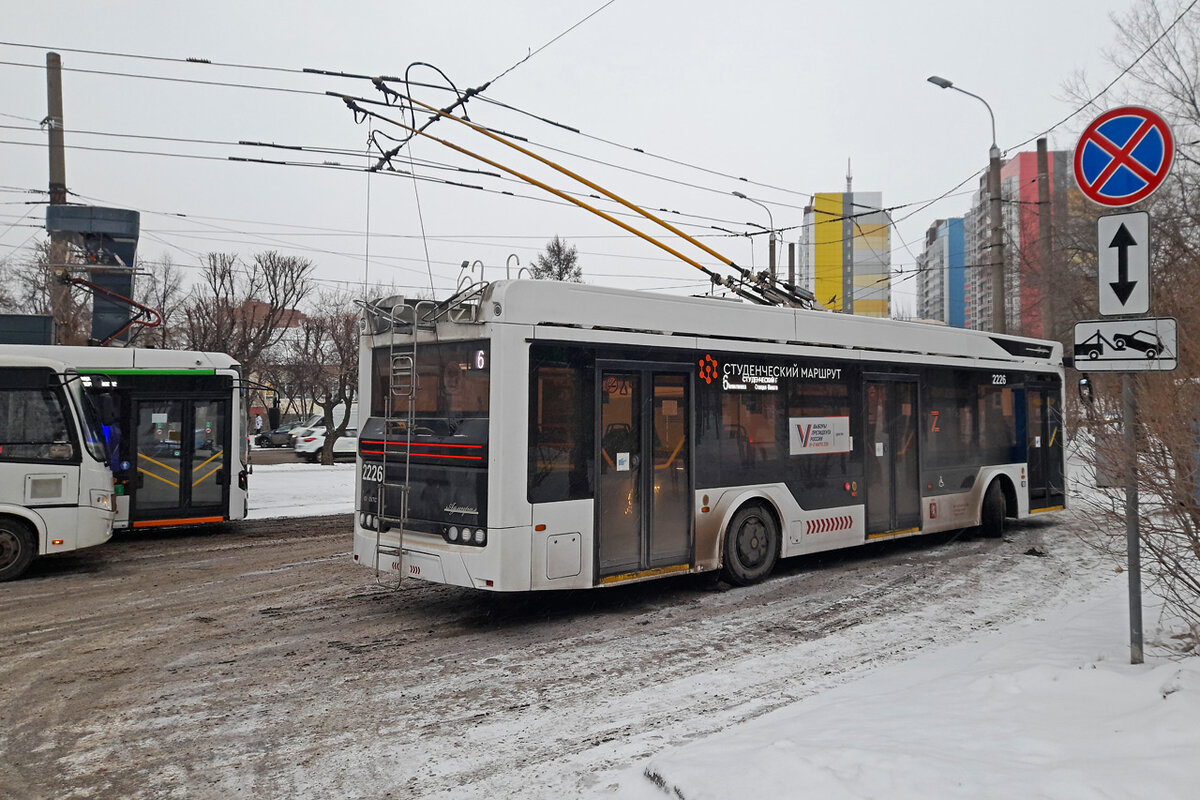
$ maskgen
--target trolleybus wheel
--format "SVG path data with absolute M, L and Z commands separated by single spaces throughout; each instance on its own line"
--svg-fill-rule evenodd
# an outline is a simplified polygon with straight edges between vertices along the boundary
M 752 504 L 743 507 L 733 517 L 726 532 L 724 546 L 724 571 L 726 579 L 731 583 L 742 586 L 759 582 L 770 573 L 776 562 L 780 550 L 779 528 L 771 514 L 762 505 Z
M 19 577 L 28 567 L 37 553 L 37 546 L 35 534 L 25 523 L 9 517 L 0 517 L 0 581 L 10 580 Z
M 981 531 L 984 536 L 994 538 L 999 537 L 1003 534 L 1006 508 L 1002 489 L 999 480 L 994 480 L 989 486 L 985 493 L 981 510 Z

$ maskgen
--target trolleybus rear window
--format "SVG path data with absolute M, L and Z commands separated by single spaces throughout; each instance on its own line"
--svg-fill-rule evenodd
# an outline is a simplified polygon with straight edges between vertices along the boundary
M 456 341 L 419 344 L 417 349 L 415 409 L 418 417 L 450 418 L 487 417 L 489 405 L 490 352 L 487 341 Z M 406 348 L 381 347 L 374 350 L 370 413 L 372 417 L 403 416 L 408 413 L 408 397 L 404 385 L 412 380 L 393 374 L 405 368 L 399 358 L 412 353 Z

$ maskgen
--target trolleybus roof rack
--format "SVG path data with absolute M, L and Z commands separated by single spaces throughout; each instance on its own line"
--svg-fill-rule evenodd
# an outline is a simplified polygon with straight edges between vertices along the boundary
M 398 295 L 394 295 L 370 301 L 356 299 L 352 302 L 364 309 L 364 323 L 370 333 L 381 334 L 393 328 L 409 328 L 415 325 L 419 328 L 432 329 L 443 316 L 450 322 L 466 324 L 479 323 L 479 301 L 489 284 L 484 280 L 466 286 L 451 297 L 439 302 L 420 299 L 411 299 Z

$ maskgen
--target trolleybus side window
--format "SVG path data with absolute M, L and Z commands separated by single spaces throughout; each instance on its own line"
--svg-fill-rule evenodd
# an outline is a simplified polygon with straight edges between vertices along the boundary
M 789 382 L 787 423 L 800 425 L 797 434 L 807 440 L 811 437 L 814 426 L 823 425 L 850 431 L 852 427 L 849 420 L 851 413 L 850 386 L 846 383 L 817 383 L 794 379 Z M 860 476 L 861 471 L 854 458 L 854 451 L 846 444 L 833 446 L 828 453 L 803 448 L 803 458 L 791 459 L 791 465 L 794 476 L 802 480 L 805 487 L 842 483 L 847 478 Z
M 1014 392 L 1010 385 L 997 385 L 994 373 L 964 370 L 935 371 L 925 372 L 926 398 L 923 426 L 926 465 L 932 468 L 1019 462 L 1025 460 L 1018 443 Z
M 990 384 L 991 376 L 982 373 L 978 387 L 978 400 L 980 432 L 979 437 L 979 449 L 984 463 L 1011 463 L 1024 461 L 1025 457 L 1018 446 L 1014 413 L 1014 401 L 1013 390 L 1007 386 L 995 386 Z
M 782 413 L 782 402 L 779 392 L 748 392 L 728 391 L 722 395 L 722 428 L 721 432 L 723 461 L 747 468 L 778 462 L 786 450 L 786 419 Z
M 923 381 L 927 393 L 924 414 L 924 460 L 930 468 L 955 467 L 982 462 L 976 430 L 977 404 L 975 385 L 979 379 L 978 374 L 965 371 L 927 371 Z
M 79 461 L 72 430 L 61 389 L 45 387 L 51 372 L 39 370 L 13 370 L 4 372 L 6 387 L 0 390 L 0 460 L 74 462 Z
M 535 346 L 531 348 L 528 476 L 528 496 L 531 503 L 584 499 L 594 497 L 594 369 L 591 361 L 576 351 Z

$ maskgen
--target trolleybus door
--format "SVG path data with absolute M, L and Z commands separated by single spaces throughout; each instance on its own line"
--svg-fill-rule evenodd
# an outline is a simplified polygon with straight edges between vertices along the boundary
M 142 399 L 134 400 L 133 474 L 134 488 L 131 504 L 131 520 L 135 528 L 169 520 L 183 522 L 190 520 L 214 521 L 213 517 L 223 517 L 228 489 L 228 400 Z
M 866 501 L 867 536 L 918 529 L 921 521 L 918 462 L 917 381 L 909 376 L 873 376 L 865 381 Z
M 1061 507 L 1064 503 L 1063 446 L 1062 439 L 1062 418 L 1057 388 L 1049 384 L 1029 384 L 1026 388 L 1026 432 L 1029 502 L 1032 510 Z
M 691 563 L 692 548 L 691 405 L 690 374 L 635 365 L 599 369 L 598 460 L 600 468 L 596 523 L 599 577 Z

